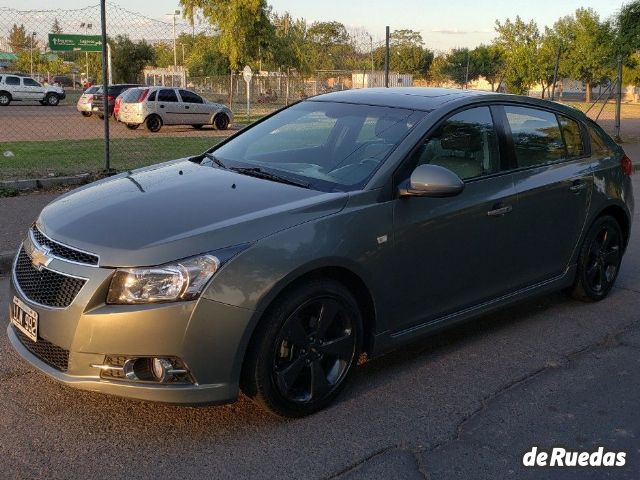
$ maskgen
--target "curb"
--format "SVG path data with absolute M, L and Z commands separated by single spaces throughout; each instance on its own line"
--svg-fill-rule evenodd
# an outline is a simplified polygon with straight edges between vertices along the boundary
M 15 251 L 2 251 L 0 254 L 0 275 L 8 274 L 11 270 L 12 263 L 16 253 Z
M 90 174 L 88 173 L 70 176 L 50 177 L 35 179 L 10 180 L 0 181 L 0 188 L 11 189 L 22 191 L 41 189 L 48 189 L 59 186 L 75 186 L 84 184 L 90 182 Z

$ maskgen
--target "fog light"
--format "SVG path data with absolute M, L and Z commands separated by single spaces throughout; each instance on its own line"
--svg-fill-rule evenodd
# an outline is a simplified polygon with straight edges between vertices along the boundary
M 172 373 L 168 373 L 173 370 L 173 366 L 170 360 L 163 358 L 153 358 L 151 368 L 152 373 L 155 380 L 163 383 L 168 381 L 172 377 Z

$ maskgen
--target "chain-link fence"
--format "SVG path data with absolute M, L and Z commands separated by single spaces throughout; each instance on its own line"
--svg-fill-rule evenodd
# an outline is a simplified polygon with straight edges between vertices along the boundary
M 0 179 L 101 172 L 104 167 L 104 118 L 108 119 L 110 127 L 110 167 L 120 171 L 169 159 L 197 154 L 245 124 L 302 98 L 340 90 L 383 86 L 385 80 L 379 59 L 373 53 L 382 45 L 361 31 L 363 41 L 360 53 L 367 68 L 352 70 L 323 70 L 306 75 L 285 66 L 265 72 L 258 63 L 248 84 L 241 72 L 229 73 L 228 64 L 221 63 L 220 57 L 207 51 L 207 40 L 218 34 L 208 22 L 186 22 L 176 11 L 159 20 L 138 14 L 108 2 L 106 13 L 109 44 L 110 84 L 107 116 L 101 101 L 102 53 L 75 50 L 61 51 L 49 44 L 49 34 L 100 35 L 100 5 L 73 10 L 22 11 L 0 7 L 0 84 L 10 95 L 8 105 L 0 105 Z M 176 120 L 163 117 L 160 132 L 155 132 L 141 119 L 132 120 L 121 112 L 116 98 L 122 90 L 115 87 L 120 84 L 172 88 L 178 101 L 182 100 L 181 90 L 188 90 L 209 101 L 231 108 L 233 121 L 224 131 L 215 127 L 214 116 Z M 599 121 L 611 133 L 616 133 L 616 81 L 594 86 L 592 103 L 585 102 L 583 83 L 561 79 L 556 83 L 555 100 L 573 105 Z M 461 64 L 456 83 L 451 80 L 397 72 L 390 72 L 389 86 L 425 85 L 505 91 L 501 79 L 463 81 L 466 66 Z M 640 118 L 640 111 L 631 111 L 637 106 L 622 104 L 622 137 L 629 133 L 624 128 Z M 157 98 L 151 92 L 133 99 L 134 103 Z M 544 93 L 534 88 L 528 94 L 539 97 Z M 16 85 L 6 86 L 9 76 Z M 27 85 L 32 80 L 40 85 Z M 199 61 L 192 61 L 196 52 Z

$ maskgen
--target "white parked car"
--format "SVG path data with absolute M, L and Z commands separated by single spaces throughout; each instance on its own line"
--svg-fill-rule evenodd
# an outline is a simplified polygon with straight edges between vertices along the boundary
M 60 101 L 66 97 L 64 89 L 56 86 L 47 86 L 43 85 L 31 77 L 27 76 L 12 74 L 0 74 L 0 106 L 7 106 L 13 101 L 38 101 L 43 105 L 56 106 Z
M 129 89 L 121 95 L 121 101 L 118 114 L 118 120 L 126 124 L 128 128 L 135 129 L 144 123 L 150 132 L 158 132 L 165 125 L 190 125 L 197 129 L 201 128 L 205 125 L 211 125 L 219 130 L 226 130 L 233 119 L 231 110 L 224 105 L 211 102 L 192 91 L 178 88 L 162 87 L 140 87 Z
M 93 85 L 85 90 L 78 100 L 77 105 L 77 110 L 84 116 L 88 117 L 92 115 L 92 107 L 94 96 L 94 94 L 97 94 L 101 92 L 101 85 Z

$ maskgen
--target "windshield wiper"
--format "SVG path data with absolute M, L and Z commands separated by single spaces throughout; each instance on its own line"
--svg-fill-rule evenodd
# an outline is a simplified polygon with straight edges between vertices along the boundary
M 284 176 L 267 171 L 259 167 L 235 167 L 230 169 L 241 174 L 278 182 L 296 186 L 309 189 L 311 185 L 307 183 Z
M 209 152 L 205 152 L 203 155 L 212 161 L 214 164 L 223 169 L 228 169 L 228 167 L 219 159 L 213 154 Z

